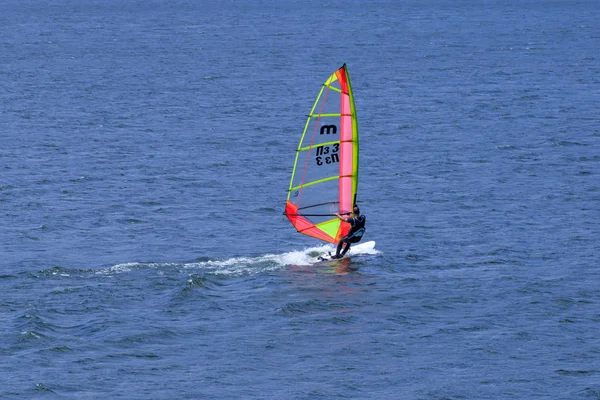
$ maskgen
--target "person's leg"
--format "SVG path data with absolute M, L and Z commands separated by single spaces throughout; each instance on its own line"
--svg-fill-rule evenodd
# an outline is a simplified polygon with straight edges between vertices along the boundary
M 346 245 L 342 252 L 341 253 L 340 258 L 344 256 L 349 250 L 351 246 L 352 243 L 357 243 L 360 241 L 360 237 L 350 237 L 345 240 L 346 244 Z
M 341 255 L 343 245 L 346 243 L 346 239 L 344 236 L 339 242 L 337 246 L 336 253 L 337 254 L 333 257 L 336 258 L 340 258 L 343 256 L 343 252 Z
M 344 256 L 347 253 L 351 246 L 351 242 L 349 240 L 346 244 L 346 245 L 341 253 L 340 258 Z

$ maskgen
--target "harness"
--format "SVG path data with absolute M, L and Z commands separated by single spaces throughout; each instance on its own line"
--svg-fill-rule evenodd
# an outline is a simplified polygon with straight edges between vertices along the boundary
M 366 229 L 364 228 L 360 228 L 350 236 L 349 235 L 348 239 L 355 238 L 361 238 L 364 234 L 366 231 Z

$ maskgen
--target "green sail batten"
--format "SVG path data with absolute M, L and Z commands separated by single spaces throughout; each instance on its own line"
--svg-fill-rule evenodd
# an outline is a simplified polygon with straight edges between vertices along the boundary
M 308 116 L 312 118 L 329 117 L 333 117 L 348 116 L 352 116 L 352 114 L 343 114 L 339 113 L 327 114 L 312 114 L 312 113 Z
M 308 146 L 301 148 L 300 148 L 296 151 L 302 151 L 309 150 L 315 148 L 331 145 L 338 144 L 341 142 L 339 141 L 331 141 L 333 142 L 328 142 L 322 143 L 315 145 Z
M 338 117 L 342 115 L 338 113 L 336 114 L 310 114 L 309 117 L 312 118 L 330 117 Z
M 339 179 L 339 175 L 338 175 L 318 180 L 306 183 L 304 183 L 301 185 L 295 187 L 291 187 L 289 190 L 290 192 L 303 188 L 317 184 L 333 180 Z
M 324 86 L 331 90 L 335 91 L 339 93 L 342 93 L 341 89 L 331 86 L 329 85 L 331 84 L 326 84 L 322 85 Z

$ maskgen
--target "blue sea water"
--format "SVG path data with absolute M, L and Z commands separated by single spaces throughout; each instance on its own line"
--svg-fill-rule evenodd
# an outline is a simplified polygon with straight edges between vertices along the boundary
M 600 8 L 595 1 L 340 1 L 226 1 L 8 0 L 0 9 L 0 399 L 233 399 L 600 399 L 600 241 Z M 296 144 L 321 82 L 345 62 L 348 66 L 355 94 L 361 140 L 359 203 L 368 220 L 366 240 L 377 242 L 374 251 L 357 251 L 352 257 L 332 265 L 314 264 L 314 257 L 331 248 L 297 233 L 282 215 Z

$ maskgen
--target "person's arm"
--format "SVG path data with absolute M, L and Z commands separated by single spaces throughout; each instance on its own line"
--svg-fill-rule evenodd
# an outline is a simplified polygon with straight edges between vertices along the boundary
M 344 217 L 338 213 L 335 213 L 335 214 L 340 220 L 345 221 L 346 221 L 347 218 Z
M 337 213 L 334 214 L 341 220 L 345 222 L 352 222 L 349 220 L 353 219 L 350 217 L 345 217 Z

